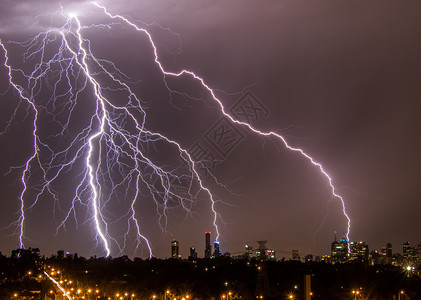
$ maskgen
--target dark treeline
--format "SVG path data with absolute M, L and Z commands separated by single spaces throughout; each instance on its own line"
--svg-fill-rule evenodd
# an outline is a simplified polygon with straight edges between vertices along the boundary
M 54 274 L 56 280 L 73 281 L 72 286 L 83 291 L 99 289 L 94 298 L 85 293 L 85 299 L 117 299 L 115 293 L 128 293 L 136 295 L 133 299 L 153 299 L 153 294 L 158 299 L 180 299 L 188 294 L 190 299 L 223 299 L 223 295 L 229 295 L 229 299 L 254 299 L 262 294 L 265 299 L 287 299 L 291 294 L 296 299 L 304 299 L 304 275 L 311 274 L 312 299 L 354 299 L 353 291 L 358 291 L 362 299 L 398 299 L 399 292 L 402 299 L 421 299 L 421 280 L 415 273 L 408 273 L 401 268 L 388 265 L 369 266 L 361 263 L 331 264 L 311 262 L 305 263 L 294 261 L 285 261 L 281 262 L 234 259 L 227 257 L 212 259 L 181 260 L 173 259 L 166 260 L 154 259 L 143 260 L 138 257 L 132 260 L 125 256 L 117 258 L 102 258 L 92 257 L 88 259 L 74 255 L 64 255 L 62 251 L 50 258 L 40 257 L 39 249 L 13 250 L 9 258 L 0 254 L 0 299 L 13 299 L 13 293 L 19 293 L 19 299 L 57 299 L 58 292 L 50 280 L 43 276 L 44 271 L 60 270 L 59 274 Z

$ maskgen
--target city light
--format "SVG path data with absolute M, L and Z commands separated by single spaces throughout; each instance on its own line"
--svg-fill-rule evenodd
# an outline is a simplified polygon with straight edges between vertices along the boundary
M 402 290 L 401 290 L 398 295 L 398 300 L 401 300 L 402 295 L 403 295 L 406 293 Z

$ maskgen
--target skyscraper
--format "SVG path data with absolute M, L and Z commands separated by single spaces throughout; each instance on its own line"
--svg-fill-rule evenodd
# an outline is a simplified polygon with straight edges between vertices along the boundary
M 369 256 L 369 250 L 368 246 L 365 242 L 361 241 L 359 242 L 351 242 L 350 245 L 350 255 L 349 259 L 352 260 L 367 261 Z
M 190 260 L 194 260 L 197 259 L 197 253 L 194 246 L 193 246 L 191 247 L 190 248 L 190 254 L 189 258 Z
M 409 242 L 405 242 L 404 244 L 403 242 L 403 255 L 405 259 L 410 259 L 411 257 L 411 248 L 412 248 Z
M 408 262 L 417 263 L 419 260 L 418 253 L 418 249 L 414 247 L 411 246 L 409 242 L 405 242 L 403 245 L 403 255 L 404 259 Z
M 331 254 L 333 262 L 342 263 L 347 261 L 348 259 L 348 241 L 344 234 L 343 237 L 339 242 L 336 240 L 336 236 L 335 234 L 335 239 L 331 244 Z
M 211 253 L 212 251 L 210 241 L 210 236 L 211 232 L 206 232 L 205 235 L 205 258 L 208 259 L 211 257 Z
M 256 252 L 256 257 L 260 260 L 266 260 L 267 257 L 266 256 L 268 248 L 266 246 L 267 241 L 258 241 L 256 242 L 260 245 L 259 246 Z
M 387 243 L 386 246 L 386 257 L 391 258 L 392 258 L 393 254 L 392 249 L 392 245 L 391 243 Z
M 214 241 L 214 252 L 213 256 L 216 258 L 218 258 L 220 255 L 221 254 L 219 246 L 220 246 L 220 245 L 219 241 Z
M 179 258 L 179 245 L 178 241 L 174 239 L 171 243 L 171 258 L 179 259 L 177 258 Z

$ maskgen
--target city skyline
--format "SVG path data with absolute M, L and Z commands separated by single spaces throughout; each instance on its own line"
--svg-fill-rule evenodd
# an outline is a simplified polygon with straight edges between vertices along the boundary
M 331 242 L 330 253 L 302 253 L 296 249 L 291 250 L 289 258 L 294 260 L 294 254 L 300 257 L 296 260 L 306 260 L 306 257 L 311 256 L 313 261 L 313 257 L 324 258 L 330 257 L 334 259 L 336 255 L 339 259 L 338 262 L 360 259 L 364 256 L 365 261 L 373 253 L 379 254 L 391 258 L 395 254 L 402 254 L 403 258 L 409 255 L 416 257 L 421 261 L 421 241 L 412 245 L 409 241 L 402 242 L 399 246 L 394 246 L 389 242 L 385 243 L 380 249 L 372 249 L 366 241 L 348 241 L 344 235 L 339 240 L 335 233 L 333 242 Z M 261 255 L 270 257 L 277 260 L 284 259 L 288 259 L 287 251 L 272 248 L 266 245 L 269 241 L 256 241 L 253 243 L 243 243 L 243 251 L 233 253 L 228 249 L 221 248 L 220 242 L 215 240 L 213 249 L 208 247 L 209 232 L 205 232 L 205 244 L 203 257 L 197 254 L 197 245 L 188 246 L 189 252 L 189 256 L 182 256 L 180 250 L 187 246 L 187 244 L 180 248 L 180 242 L 174 238 L 171 242 L 171 254 L 167 258 L 185 259 L 206 258 L 204 259 L 217 258 L 220 256 L 238 257 L 259 258 Z M 261 254 L 261 250 L 266 250 L 264 254 Z
M 166 256 L 169 239 L 180 241 L 180 254 L 186 258 L 192 245 L 200 257 L 207 247 L 196 232 L 212 232 L 211 249 L 215 240 L 224 248 L 239 252 L 245 243 L 268 239 L 273 249 L 319 254 L 329 252 L 332 233 L 346 234 L 350 216 L 350 241 L 365 241 L 378 250 L 384 241 L 393 244 L 419 240 L 419 230 L 421 150 L 420 58 L 421 4 L 409 2 L 405 5 L 377 0 L 371 3 L 338 3 L 328 0 L 316 3 L 273 1 L 263 4 L 252 1 L 208 4 L 184 0 L 172 6 L 168 3 L 148 0 L 141 3 L 100 1 L 97 6 L 84 1 L 39 1 L 0 5 L 0 144 L 2 155 L 0 166 L 0 251 L 7 253 L 23 244 L 52 253 L 61 248 L 84 256 L 127 255 L 131 257 Z M 273 132 L 285 138 L 287 145 L 275 136 L 261 136 L 246 126 L 231 121 L 228 115 L 263 132 Z M 38 140 L 32 136 L 35 115 L 30 103 L 39 109 Z M 85 62 L 91 68 L 92 78 L 84 74 L 83 55 L 89 39 L 89 54 Z M 44 53 L 40 37 L 27 40 L 50 29 Z M 108 100 L 104 115 L 94 110 L 104 103 L 94 87 Z M 202 82 L 189 75 L 173 76 L 182 70 L 190 70 L 202 78 Z M 124 104 L 125 98 L 140 104 L 137 108 L 128 103 L 124 110 L 111 109 Z M 108 125 L 100 132 L 101 116 L 108 116 Z M 8 84 L 9 68 L 16 86 Z M 137 137 L 135 131 L 144 125 L 145 130 Z M 129 18 L 124 21 L 112 17 L 117 14 Z M 58 171 L 63 163 L 67 168 L 56 177 Z M 41 153 L 32 160 L 33 148 Z M 221 100 L 225 113 L 214 99 Z M 78 160 L 69 168 L 72 156 Z M 102 133 L 101 143 L 95 139 Z M 51 62 L 37 64 L 44 59 Z

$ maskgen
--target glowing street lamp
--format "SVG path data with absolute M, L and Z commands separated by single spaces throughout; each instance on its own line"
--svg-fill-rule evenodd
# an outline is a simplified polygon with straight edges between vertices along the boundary
M 354 299 L 357 299 L 358 295 L 359 297 L 360 291 L 356 290 L 353 290 L 352 293 L 354 295 Z

